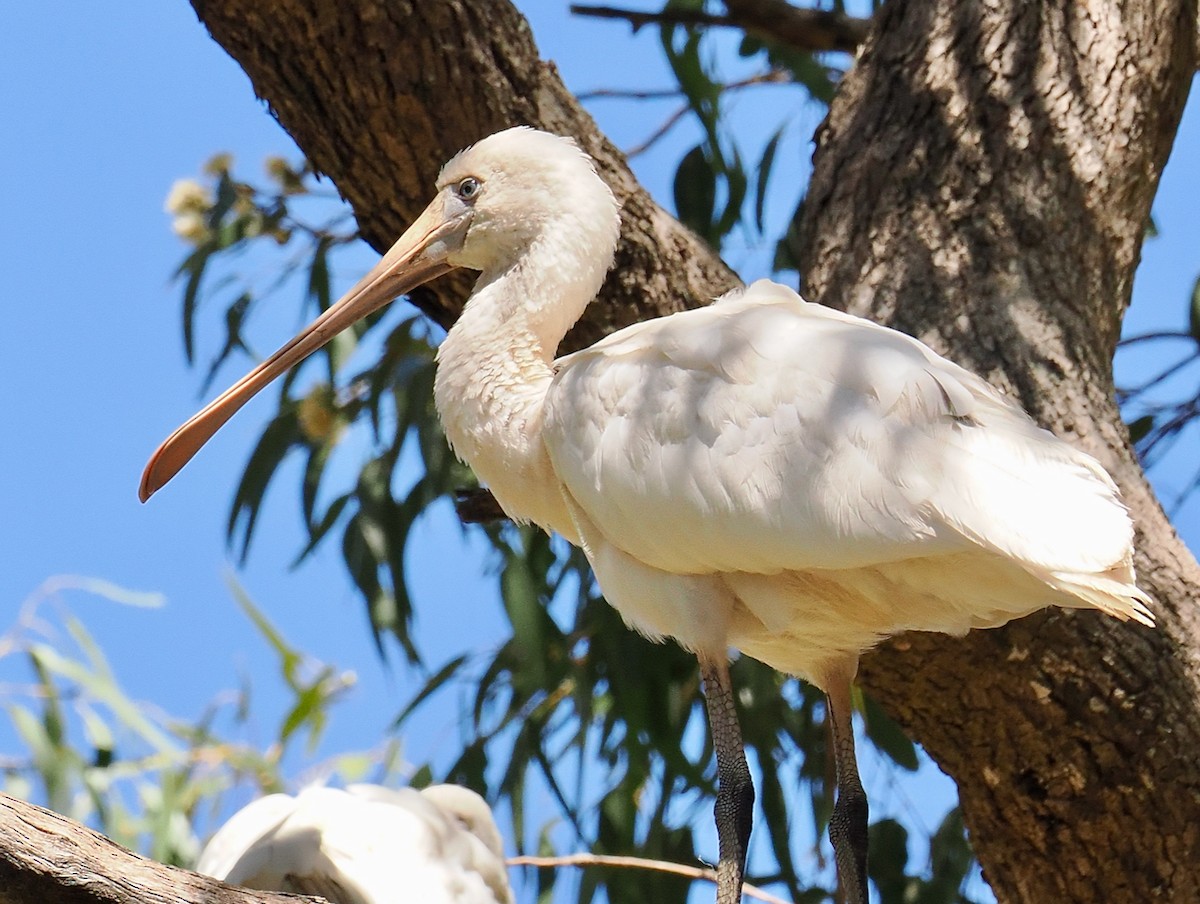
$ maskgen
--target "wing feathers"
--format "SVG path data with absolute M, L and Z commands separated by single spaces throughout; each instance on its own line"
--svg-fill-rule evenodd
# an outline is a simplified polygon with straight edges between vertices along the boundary
M 609 540 L 653 567 L 676 573 L 745 572 L 768 574 L 809 568 L 846 569 L 982 547 L 1015 560 L 1039 576 L 1105 574 L 1127 559 L 1131 538 L 1129 518 L 1109 477 L 1094 460 L 1042 430 L 983 381 L 900 333 L 809 303 L 776 284 L 761 282 L 711 307 L 639 324 L 563 360 L 547 398 L 545 440 L 556 471 L 572 496 Z M 1117 592 L 1103 581 L 1089 590 L 1075 579 L 1076 597 Z M 1126 596 L 1136 595 L 1131 571 L 1112 580 Z

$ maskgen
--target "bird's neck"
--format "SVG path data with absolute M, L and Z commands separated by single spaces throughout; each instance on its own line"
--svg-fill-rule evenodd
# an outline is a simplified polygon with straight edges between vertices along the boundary
M 532 254 L 522 263 L 482 274 L 461 316 L 438 349 L 435 402 L 448 439 L 458 456 L 468 463 L 510 516 L 565 533 L 570 529 L 542 439 L 543 406 L 553 375 L 552 361 L 560 341 L 597 291 L 605 271 L 583 273 L 538 263 Z

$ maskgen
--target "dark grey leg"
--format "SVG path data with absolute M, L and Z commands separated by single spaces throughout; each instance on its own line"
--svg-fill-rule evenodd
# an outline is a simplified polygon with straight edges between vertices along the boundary
M 849 675 L 828 681 L 826 693 L 832 732 L 836 771 L 837 797 L 830 822 L 829 833 L 834 852 L 843 904 L 867 904 L 868 802 L 858 774 L 852 724 L 851 687 L 853 669 Z
M 753 817 L 754 789 L 744 752 L 742 737 L 733 702 L 732 688 L 727 661 L 714 662 L 701 655 L 699 660 L 712 736 L 718 764 L 718 792 L 714 811 L 719 841 L 717 904 L 740 904 L 746 857 Z

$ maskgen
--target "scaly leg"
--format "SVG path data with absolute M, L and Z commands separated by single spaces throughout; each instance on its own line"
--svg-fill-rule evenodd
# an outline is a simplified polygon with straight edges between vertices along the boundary
M 718 765 L 718 791 L 714 811 L 719 841 L 717 904 L 740 904 L 748 844 L 753 818 L 754 787 L 745 756 L 742 738 L 734 704 L 728 664 L 724 659 L 714 662 L 701 654 L 699 661 L 711 731 Z
M 857 666 L 856 662 L 853 667 L 828 675 L 825 685 L 835 758 L 837 797 L 829 825 L 830 838 L 834 851 L 843 904 L 867 904 L 868 802 L 858 774 L 852 723 L 851 686 Z

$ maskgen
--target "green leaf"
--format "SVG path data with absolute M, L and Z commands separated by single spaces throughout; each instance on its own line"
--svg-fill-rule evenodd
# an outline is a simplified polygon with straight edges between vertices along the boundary
M 29 709 L 19 704 L 9 704 L 6 708 L 14 728 L 36 761 L 46 762 L 53 758 L 56 745 L 52 740 L 45 724 Z
M 868 841 L 870 853 L 868 860 L 868 875 L 877 887 L 881 900 L 887 902 L 904 902 L 910 879 L 906 874 L 908 863 L 908 831 L 895 819 L 885 819 L 872 824 L 868 831 Z
M 919 765 L 919 760 L 915 746 L 902 730 L 869 695 L 863 694 L 865 729 L 867 737 L 899 766 L 908 771 L 915 771 Z
M 222 172 L 219 176 L 215 191 L 215 199 L 213 205 L 208 212 L 209 224 L 214 231 L 220 227 L 222 221 L 237 199 L 236 183 L 231 179 L 227 172 Z
M 469 657 L 465 654 L 452 659 L 427 680 L 416 695 L 395 718 L 392 723 L 393 730 L 398 730 L 409 716 L 427 699 L 439 690 L 457 674 L 459 670 L 467 661 Z
M 225 313 L 226 338 L 221 349 L 213 358 L 202 382 L 202 394 L 207 393 L 221 366 L 235 351 L 249 351 L 241 336 L 241 328 L 254 298 L 249 292 L 244 292 L 231 303 Z
M 501 575 L 501 594 L 516 637 L 521 637 L 525 645 L 518 668 L 513 674 L 513 682 L 518 692 L 527 695 L 546 686 L 547 671 L 545 667 L 544 652 L 547 640 L 547 618 L 539 597 L 537 585 L 524 558 L 514 555 L 506 563 Z
M 1139 442 L 1147 436 L 1153 428 L 1155 423 L 1155 417 L 1149 413 L 1134 420 L 1127 425 L 1130 435 L 1130 442 L 1135 444 Z
M 303 444 L 295 403 L 287 403 L 268 425 L 251 455 L 238 486 L 227 523 L 226 537 L 230 545 L 238 547 L 238 560 L 245 562 L 266 490 L 273 476 L 286 455 L 295 446 Z
M 314 551 L 319 543 L 338 521 L 347 504 L 353 498 L 351 493 L 346 493 L 334 500 L 315 523 L 310 522 L 308 526 L 309 538 L 304 547 L 293 562 L 292 567 L 296 567 Z
M 327 668 L 322 677 L 300 691 L 293 706 L 286 715 L 279 732 L 279 742 L 284 743 L 298 730 L 307 724 L 311 729 L 308 746 L 309 754 L 313 752 L 320 736 L 320 732 L 325 722 L 324 710 L 327 699 L 323 685 L 325 677 L 329 677 Z
M 742 208 L 747 192 L 748 180 L 740 154 L 735 148 L 733 154 L 733 162 L 724 165 L 722 174 L 725 180 L 727 192 L 724 212 L 716 225 L 716 232 L 719 246 L 719 240 L 729 233 L 741 218 Z
M 702 145 L 697 145 L 684 156 L 677 169 L 673 183 L 674 201 L 678 219 L 702 236 L 709 240 L 713 231 L 713 217 L 716 200 L 716 175 L 706 156 Z
M 381 656 L 386 654 L 382 642 L 382 632 L 399 629 L 399 617 L 394 602 L 379 581 L 379 570 L 382 563 L 374 548 L 379 545 L 378 528 L 360 510 L 347 521 L 343 534 L 342 553 L 352 579 L 366 603 L 377 649 Z
M 108 706 L 121 724 L 133 731 L 155 751 L 175 756 L 179 754 L 180 748 L 168 735 L 152 722 L 109 676 L 91 671 L 81 663 L 64 656 L 46 643 L 30 644 L 29 653 L 46 670 L 76 684 L 94 699 Z
M 162 593 L 133 590 L 103 579 L 72 575 L 58 577 L 48 584 L 55 590 L 76 590 L 96 596 L 121 605 L 142 608 L 162 608 L 167 601 Z
M 280 664 L 280 675 L 291 689 L 295 690 L 298 686 L 297 672 L 303 660 L 300 652 L 287 642 L 283 635 L 271 622 L 263 611 L 253 600 L 230 571 L 225 574 L 225 582 L 236 603 L 271 649 L 276 653 Z
M 210 256 L 218 249 L 211 240 L 203 243 L 187 257 L 176 272 L 176 276 L 187 274 L 183 297 L 182 318 L 185 358 L 189 364 L 193 363 L 195 356 L 195 320 L 200 298 L 200 287 Z
M 766 145 L 758 167 L 756 183 L 754 216 L 757 229 L 761 232 L 764 227 L 764 215 L 767 190 L 771 171 L 779 142 L 785 129 L 780 126 L 774 133 Z
M 962 898 L 959 891 L 975 863 L 975 857 L 968 840 L 960 809 L 956 807 L 949 811 L 930 840 L 931 877 L 929 881 L 930 893 L 921 899 L 921 904 L 957 904 Z

